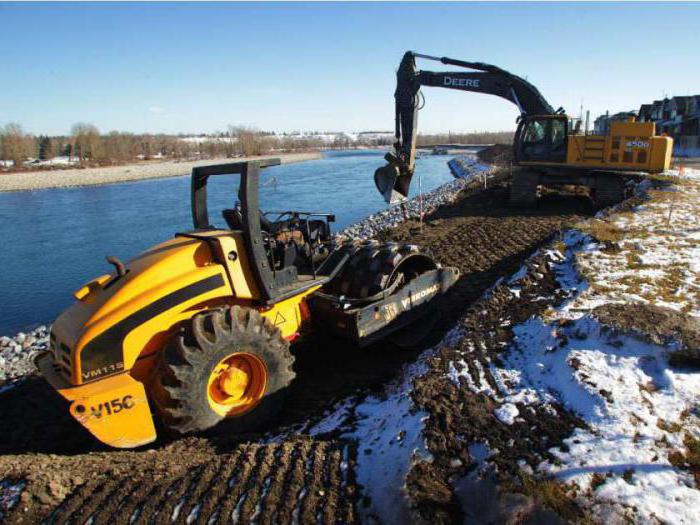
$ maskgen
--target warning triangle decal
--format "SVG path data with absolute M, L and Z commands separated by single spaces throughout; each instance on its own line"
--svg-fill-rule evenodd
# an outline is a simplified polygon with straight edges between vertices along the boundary
M 278 326 L 286 322 L 286 320 L 282 314 L 278 312 L 276 315 L 274 322 L 274 326 Z

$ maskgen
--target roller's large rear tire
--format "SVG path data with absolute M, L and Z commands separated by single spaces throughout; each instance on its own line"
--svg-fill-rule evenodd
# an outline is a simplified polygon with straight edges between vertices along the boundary
M 289 345 L 276 328 L 253 309 L 234 306 L 199 314 L 184 325 L 162 351 L 152 377 L 150 393 L 161 423 L 168 429 L 180 434 L 203 431 L 227 419 L 227 432 L 242 433 L 257 431 L 269 424 L 282 408 L 287 388 L 295 377 L 293 366 L 294 359 L 289 350 Z

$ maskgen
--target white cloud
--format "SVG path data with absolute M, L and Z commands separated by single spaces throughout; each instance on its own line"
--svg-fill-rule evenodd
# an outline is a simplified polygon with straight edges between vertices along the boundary
M 151 106 L 148 108 L 149 112 L 156 114 L 162 113 L 164 111 L 162 107 L 158 106 Z

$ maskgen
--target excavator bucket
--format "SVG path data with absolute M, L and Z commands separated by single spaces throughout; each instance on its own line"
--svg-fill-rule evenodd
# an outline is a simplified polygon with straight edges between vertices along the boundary
M 401 202 L 407 199 L 409 191 L 412 174 L 401 174 L 399 167 L 394 163 L 390 162 L 386 165 L 375 170 L 374 178 L 375 184 L 378 190 L 384 198 L 385 202 L 392 204 Z

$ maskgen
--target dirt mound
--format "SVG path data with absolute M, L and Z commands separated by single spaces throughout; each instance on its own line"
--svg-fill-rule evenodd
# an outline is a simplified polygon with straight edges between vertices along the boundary
M 700 322 L 696 319 L 678 311 L 668 308 L 640 303 L 632 304 L 608 304 L 595 308 L 592 313 L 602 324 L 621 332 L 636 335 L 649 342 L 663 346 L 667 346 L 673 343 L 679 343 L 679 348 L 673 355 L 673 360 L 678 364 L 691 364 L 695 366 L 700 366 Z
M 491 164 L 506 163 L 513 160 L 513 146 L 504 144 L 497 144 L 481 150 L 477 154 L 477 158 L 484 163 Z
M 6 518 L 10 522 L 37 522 L 55 513 L 56 521 L 82 522 L 92 517 L 95 524 L 119 515 L 117 522 L 168 521 L 174 515 L 178 522 L 191 521 L 205 523 L 230 519 L 234 514 L 242 521 L 327 521 L 356 522 L 358 488 L 353 477 L 353 451 L 358 444 L 344 442 L 332 433 L 321 437 L 292 437 L 269 445 L 261 434 L 232 438 L 217 433 L 155 444 L 150 450 L 106 451 L 73 422 L 53 392 L 40 381 L 30 380 L 0 394 L 0 479 L 26 480 L 20 501 Z M 428 247 L 441 263 L 459 267 L 463 275 L 439 306 L 443 318 L 432 339 L 438 341 L 479 297 L 500 278 L 514 273 L 528 256 L 568 225 L 597 211 L 582 197 L 544 198 L 535 210 L 508 208 L 508 180 L 498 175 L 486 191 L 476 185 L 461 194 L 454 205 L 441 208 L 427 218 L 422 228 L 415 222 L 406 223 L 382 237 Z M 289 408 L 273 433 L 292 427 L 298 435 L 320 418 L 335 401 L 350 396 L 358 400 L 380 391 L 420 350 L 404 353 L 383 342 L 361 350 L 317 334 L 295 346 L 297 379 L 290 389 Z M 422 515 L 433 517 L 455 517 L 459 510 L 448 481 L 458 458 L 464 470 L 471 462 L 464 435 L 476 438 L 490 431 L 507 450 L 509 433 L 493 423 L 486 401 L 443 383 L 445 363 L 439 357 L 424 382 L 418 385 L 416 402 L 430 413 L 427 429 L 428 444 L 437 461 L 413 471 L 410 478 L 411 493 Z M 511 298 L 494 292 L 486 320 L 479 317 L 475 309 L 463 323 L 473 327 L 475 336 L 499 348 L 503 330 L 497 323 L 501 311 L 529 315 L 528 305 L 509 306 Z M 527 422 L 538 425 L 534 431 L 523 426 L 515 434 L 523 444 L 512 455 L 547 447 L 544 437 L 552 442 L 569 430 L 564 415 L 531 414 Z

